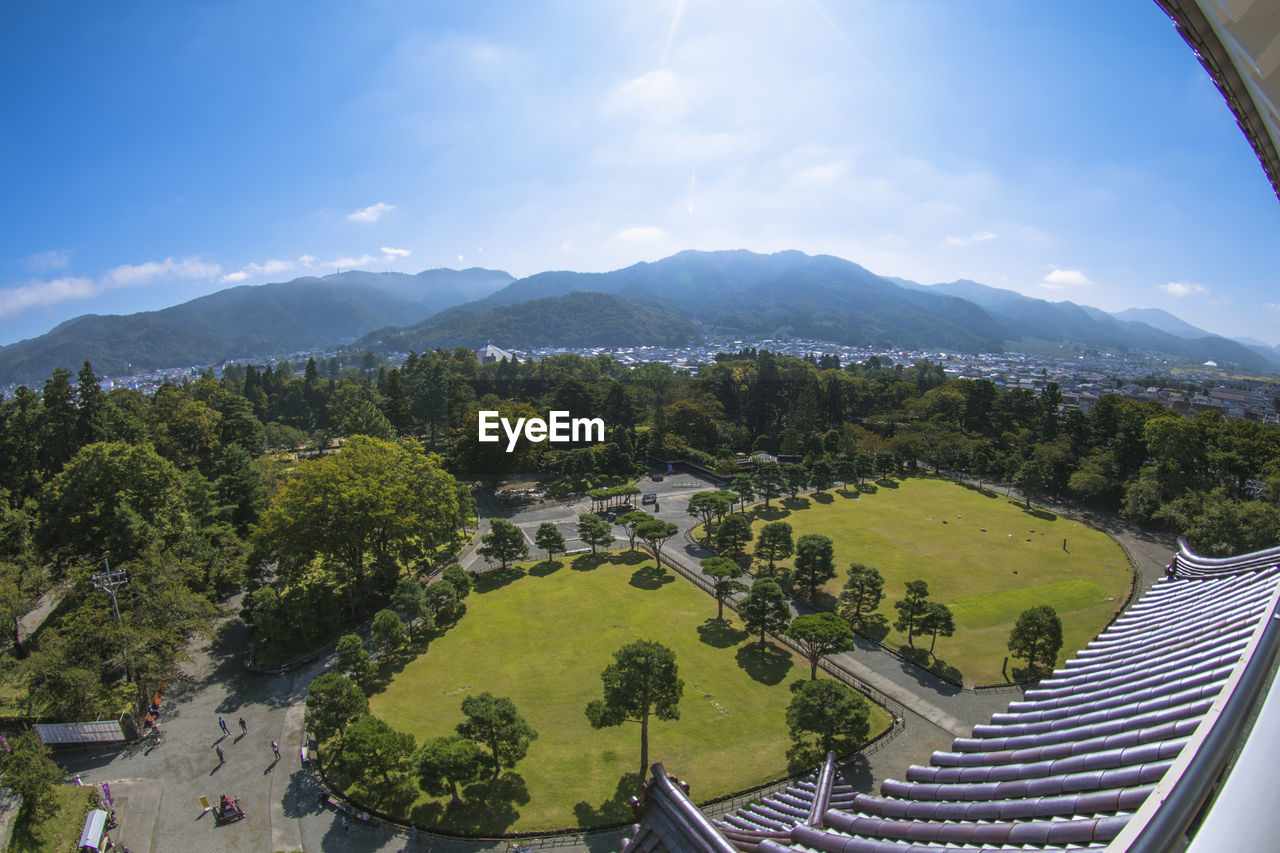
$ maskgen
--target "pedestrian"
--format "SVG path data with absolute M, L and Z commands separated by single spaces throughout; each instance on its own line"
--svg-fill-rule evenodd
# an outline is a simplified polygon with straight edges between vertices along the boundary
M 247 733 L 247 724 L 244 718 L 240 716 L 239 721 L 239 726 L 242 732 L 243 733 Z
M 341 819 L 341 822 L 344 833 L 349 833 L 349 824 L 346 815 L 344 814 Z
M 274 756 L 277 761 L 281 759 L 281 756 L 277 741 L 272 741 L 271 746 Z
M 229 735 L 229 730 L 227 725 L 225 721 L 222 717 L 219 717 L 218 720 L 219 725 L 224 734 L 225 735 Z
M 220 765 L 221 764 L 225 763 L 225 757 L 223 751 L 220 746 L 215 746 L 215 750 L 219 760 Z

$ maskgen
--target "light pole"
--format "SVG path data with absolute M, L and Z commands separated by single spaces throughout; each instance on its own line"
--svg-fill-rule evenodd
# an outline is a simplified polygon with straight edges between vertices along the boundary
M 121 624 L 121 618 L 117 603 L 116 590 L 128 581 L 125 569 L 110 570 L 109 559 L 104 557 L 105 571 L 92 575 L 91 579 L 95 588 L 105 590 L 110 596 L 113 604 L 113 608 L 118 624 Z

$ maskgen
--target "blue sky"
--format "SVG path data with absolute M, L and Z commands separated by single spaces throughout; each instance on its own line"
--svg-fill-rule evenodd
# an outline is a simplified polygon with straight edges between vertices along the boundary
M 799 250 L 840 255 L 878 272 L 928 283 L 965 278 L 1051 300 L 1067 299 L 1109 310 L 1158 306 L 1215 333 L 1280 341 L 1280 204 L 1220 95 L 1154 2 L 1054 4 L 1003 0 L 899 0 L 893 3 L 825 0 L 655 0 L 651 2 L 314 2 L 303 5 L 231 2 L 6 5 L 0 18 L 0 157 L 7 214 L 0 235 L 0 344 L 32 337 L 75 315 L 152 310 L 236 284 L 258 284 L 353 267 L 406 271 L 483 266 L 522 276 L 549 269 L 604 271 L 688 249 Z

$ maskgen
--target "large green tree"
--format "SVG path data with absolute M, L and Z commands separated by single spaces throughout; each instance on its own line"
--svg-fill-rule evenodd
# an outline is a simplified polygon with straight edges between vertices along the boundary
M 454 803 L 462 802 L 458 786 L 477 781 L 484 771 L 484 754 L 482 748 L 474 741 L 460 735 L 448 735 L 428 740 L 412 755 L 412 763 L 419 785 L 424 792 L 434 795 L 450 794 Z
M 400 790 L 412 771 L 411 761 L 415 748 L 415 739 L 412 734 L 396 731 L 388 723 L 373 715 L 363 715 L 349 724 L 342 736 L 341 743 L 342 762 L 357 783 L 367 791 L 374 790 L 388 794 Z
M 758 579 L 752 585 L 747 595 L 739 605 L 739 615 L 749 631 L 759 634 L 759 642 L 764 645 L 766 632 L 779 633 L 787 627 L 791 619 L 791 612 L 784 593 L 781 588 L 775 581 L 768 579 Z
M 846 582 L 840 597 L 839 612 L 852 626 L 857 626 L 874 613 L 885 596 L 883 591 L 884 579 L 876 569 L 859 563 L 853 563 L 850 567 L 850 576 Z
M 488 747 L 493 778 L 497 778 L 503 767 L 511 767 L 524 758 L 532 741 L 538 737 L 538 733 L 521 716 L 510 699 L 506 697 L 496 697 L 486 691 L 474 696 L 469 696 L 462 701 L 461 708 L 467 719 L 457 725 L 458 733 Z
M 786 635 L 798 644 L 811 665 L 811 680 L 817 677 L 816 673 L 819 660 L 827 654 L 852 650 L 856 647 L 854 635 L 848 623 L 835 614 L 827 612 L 800 615 L 795 618 L 787 629 Z
M 812 735 L 822 752 L 835 752 L 842 755 L 851 752 L 864 741 L 870 730 L 868 704 L 859 694 L 838 681 L 824 679 L 804 682 L 793 696 L 786 713 L 786 720 L 793 740 L 800 744 Z
M 775 565 L 776 561 L 785 559 L 791 556 L 794 550 L 793 533 L 791 525 L 784 521 L 775 521 L 764 524 L 755 542 L 754 556 L 756 560 L 764 559 L 767 563 L 767 569 L 760 574 L 767 577 L 776 577 L 777 573 Z
M 538 528 L 534 536 L 535 545 L 546 552 L 548 563 L 554 558 L 554 554 L 565 552 L 565 539 L 553 522 L 542 522 Z
M 752 535 L 752 525 L 748 516 L 741 514 L 735 514 L 724 518 L 717 527 L 715 539 L 717 549 L 726 553 L 735 553 L 741 551 L 750 540 Z
M 586 706 L 586 715 L 593 728 L 618 726 L 626 722 L 637 722 L 640 727 L 640 789 L 648 769 L 648 728 L 651 715 L 660 720 L 679 720 L 679 703 L 685 683 L 680 679 L 674 652 L 656 641 L 635 641 L 614 652 L 614 662 L 608 665 L 601 674 L 604 692 L 602 700 L 594 700 Z
M 593 513 L 579 515 L 577 527 L 579 538 L 592 547 L 592 554 L 596 553 L 598 547 L 608 547 L 614 540 L 611 524 L 604 518 Z
M 662 548 L 666 541 L 680 531 L 675 524 L 657 519 L 651 519 L 638 524 L 636 532 L 637 536 L 643 541 L 655 560 L 658 568 L 662 568 L 661 554 Z
M 725 599 L 735 592 L 747 589 L 745 585 L 736 580 L 743 575 L 743 569 L 736 561 L 725 557 L 712 557 L 701 560 L 700 564 L 703 575 L 713 583 L 713 594 L 716 599 L 718 606 L 717 620 L 723 620 L 723 608 Z
M 1008 644 L 1009 651 L 1015 656 L 1027 660 L 1028 668 L 1034 672 L 1052 670 L 1063 643 L 1061 620 L 1050 605 L 1041 605 L 1021 612 L 1011 632 Z
M 321 743 L 344 730 L 351 721 L 368 712 L 368 701 L 362 689 L 350 679 L 338 672 L 331 671 L 321 674 L 312 680 L 305 704 L 305 724 Z
M 54 787 L 61 779 L 63 771 L 52 759 L 49 748 L 43 745 L 33 731 L 25 731 L 8 739 L 9 752 L 0 754 L 0 783 L 10 791 L 22 797 L 20 814 L 31 822 L 51 813 L 55 809 Z
M 915 631 L 920 627 L 920 623 L 927 610 L 928 589 L 926 581 L 920 580 L 906 582 L 906 596 L 893 604 L 899 615 L 893 627 L 899 631 L 905 631 L 908 636 L 908 644 L 914 646 L 913 639 Z
M 792 575 L 796 587 L 801 590 L 806 600 L 812 603 L 818 591 L 826 581 L 835 577 L 833 542 L 829 537 L 819 534 L 807 534 L 796 539 L 794 569 Z
M 502 569 L 505 570 L 510 562 L 526 559 L 528 555 L 528 543 L 522 530 L 514 524 L 504 519 L 496 518 L 491 521 L 490 532 L 481 536 L 482 545 L 476 551 L 488 561 L 498 561 Z
M 274 560 L 279 575 L 287 583 L 318 559 L 335 572 L 352 616 L 369 586 L 371 562 L 374 568 L 375 591 L 389 596 L 404 564 L 432 555 L 438 548 L 452 542 L 458 510 L 455 480 L 441 468 L 440 460 L 411 444 L 395 444 L 362 435 L 350 438 L 340 452 L 299 466 L 293 478 L 287 481 L 263 513 L 253 538 L 260 562 Z

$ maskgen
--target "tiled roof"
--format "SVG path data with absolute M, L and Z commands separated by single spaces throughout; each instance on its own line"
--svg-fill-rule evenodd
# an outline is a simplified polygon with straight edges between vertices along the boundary
M 876 797 L 837 788 L 830 764 L 812 778 L 715 822 L 720 833 L 744 851 L 837 851 L 841 853 L 933 851 L 973 845 L 979 848 L 1052 850 L 1127 849 L 1141 837 L 1181 837 L 1209 797 L 1270 678 L 1280 638 L 1274 615 L 1280 591 L 1280 549 L 1218 560 L 1194 556 L 1183 542 L 1165 577 L 1065 666 L 946 750 L 933 752 L 930 765 L 908 767 L 904 780 L 887 780 Z M 646 819 L 654 810 L 693 808 L 687 798 L 647 804 Z

